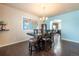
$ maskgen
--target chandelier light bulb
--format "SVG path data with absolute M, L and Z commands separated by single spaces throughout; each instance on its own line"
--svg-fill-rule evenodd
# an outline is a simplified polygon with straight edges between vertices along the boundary
M 42 18 L 39 19 L 42 20 Z
M 48 18 L 49 17 L 46 17 L 46 21 Z

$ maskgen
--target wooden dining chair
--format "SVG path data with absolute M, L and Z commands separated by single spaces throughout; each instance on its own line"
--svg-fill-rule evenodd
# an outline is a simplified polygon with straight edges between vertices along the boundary
M 37 37 L 38 31 L 37 29 L 34 29 L 34 37 L 29 39 L 29 52 L 31 56 L 33 51 L 37 51 L 38 47 L 38 41 L 37 43 L 38 35 Z
M 33 38 L 30 38 L 29 43 L 29 54 L 32 55 L 32 52 L 37 50 L 37 40 Z

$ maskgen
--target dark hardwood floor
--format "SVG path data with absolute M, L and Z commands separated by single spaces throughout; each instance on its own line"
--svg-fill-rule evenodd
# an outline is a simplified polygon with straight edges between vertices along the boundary
M 33 52 L 33 56 L 56 56 L 58 54 L 62 56 L 79 56 L 79 44 L 75 43 L 62 40 L 61 43 L 61 51 L 54 53 L 54 48 L 52 48 L 47 51 Z M 26 42 L 22 42 L 17 44 L 10 45 L 5 47 L 1 47 L 0 50 L 0 56 L 29 56 L 28 44 L 27 40 Z M 61 52 L 60 54 L 58 53 Z
M 63 55 L 66 56 L 79 56 L 79 43 L 70 42 L 66 41 L 63 40 L 62 43 L 62 47 Z

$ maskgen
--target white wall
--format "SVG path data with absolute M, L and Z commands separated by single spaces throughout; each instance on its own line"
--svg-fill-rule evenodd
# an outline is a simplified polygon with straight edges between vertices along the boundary
M 2 19 L 2 8 L 0 4 L 0 22 Z
M 39 19 L 38 17 L 33 15 L 20 10 L 10 7 L 9 7 L 5 5 L 0 4 L 0 9 L 1 13 L 0 14 L 1 18 L 7 25 L 7 29 L 11 30 L 9 31 L 3 31 L 1 32 L 0 30 L 0 47 L 3 46 L 4 46 L 15 43 L 28 40 L 29 38 L 28 34 L 27 36 L 26 33 L 28 31 L 24 32 L 22 30 L 22 16 L 30 16 L 34 19 L 40 20 Z M 1 12 L 1 10 L 2 10 L 2 11 Z M 2 15 L 2 16 L 1 17 L 1 15 Z

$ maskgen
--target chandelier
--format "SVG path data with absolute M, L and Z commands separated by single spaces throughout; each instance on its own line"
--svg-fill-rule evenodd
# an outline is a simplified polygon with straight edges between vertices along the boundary
M 41 19 L 40 20 L 44 21 L 43 22 L 49 18 L 46 16 L 45 17 L 46 9 L 46 5 L 42 4 L 41 3 L 42 13 L 43 11 L 43 16 L 39 18 Z

